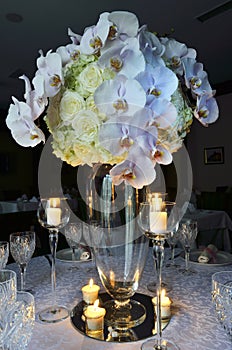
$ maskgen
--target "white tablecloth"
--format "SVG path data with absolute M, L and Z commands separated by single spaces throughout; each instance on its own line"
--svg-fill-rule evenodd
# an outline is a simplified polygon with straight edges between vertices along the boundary
M 218 267 L 197 265 L 193 263 L 192 266 L 199 272 L 193 277 L 188 277 L 181 275 L 177 272 L 169 273 L 167 267 L 164 271 L 164 279 L 170 284 L 172 288 L 169 294 L 173 301 L 172 316 L 171 321 L 163 333 L 165 337 L 174 340 L 182 350 L 232 350 L 232 343 L 225 331 L 215 317 L 211 300 L 211 277 L 214 272 L 222 270 L 232 270 L 232 265 Z M 88 350 L 92 349 L 105 350 L 116 350 L 120 349 L 131 350 L 139 350 L 141 345 L 142 341 L 127 343 L 111 343 L 95 340 L 82 335 L 73 327 L 69 319 L 63 321 L 55 324 L 44 324 L 36 321 L 32 339 L 27 350 L 75 350 L 79 349 Z M 101 286 L 98 275 L 91 261 L 77 264 L 79 268 L 70 269 L 71 265 L 57 260 L 57 298 L 59 303 L 64 305 L 71 309 L 82 300 L 81 287 L 89 282 L 89 278 L 93 277 L 95 282 Z M 45 257 L 35 257 L 30 262 L 27 271 L 27 288 L 32 288 L 34 292 L 36 303 L 36 312 L 38 312 L 51 304 L 50 266 Z M 147 283 L 151 281 L 155 275 L 152 255 L 152 251 L 149 251 L 147 262 L 140 284 L 138 292 L 153 296 L 146 288 Z M 12 268 L 18 272 L 18 268 L 14 263 L 7 267 Z M 176 259 L 184 266 L 184 260 L 180 257 Z M 103 286 L 100 291 L 104 291 Z
M 206 237 L 202 237 L 202 241 L 209 242 L 206 244 L 212 243 L 221 245 L 219 248 L 229 252 L 231 252 L 232 248 L 230 232 L 232 233 L 232 221 L 227 213 L 224 211 L 209 210 L 197 209 L 191 213 L 187 212 L 184 217 L 192 219 L 197 221 L 199 234 L 199 240 L 201 235 Z M 219 236 L 223 235 L 223 237 Z

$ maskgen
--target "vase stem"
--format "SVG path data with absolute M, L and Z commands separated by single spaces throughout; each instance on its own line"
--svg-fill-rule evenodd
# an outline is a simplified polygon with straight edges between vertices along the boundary
M 162 267 L 164 255 L 164 244 L 165 240 L 163 239 L 155 239 L 157 240 L 153 240 L 153 253 L 155 264 L 155 268 L 157 275 L 157 293 L 156 314 L 157 334 L 158 345 L 157 349 L 162 349 L 162 329 L 161 308 L 161 295 L 162 275 Z

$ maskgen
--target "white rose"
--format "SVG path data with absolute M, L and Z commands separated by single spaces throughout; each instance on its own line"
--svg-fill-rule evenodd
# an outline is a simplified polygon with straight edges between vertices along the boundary
M 81 90 L 85 93 L 85 97 L 89 97 L 89 94 L 93 94 L 98 86 L 103 82 L 102 72 L 100 68 L 98 66 L 96 62 L 90 64 L 82 71 L 78 77 L 78 81 L 81 87 Z
M 87 144 L 94 141 L 98 138 L 98 130 L 100 123 L 98 117 L 93 111 L 89 110 L 80 110 L 75 116 L 72 122 L 72 126 L 75 131 L 75 136 L 78 140 L 86 143 Z
M 73 119 L 74 115 L 75 115 L 81 110 L 85 108 L 85 102 L 82 96 L 78 93 L 73 91 L 67 90 L 63 95 L 63 96 L 60 102 L 60 115 L 63 121 L 66 122 L 71 122 Z

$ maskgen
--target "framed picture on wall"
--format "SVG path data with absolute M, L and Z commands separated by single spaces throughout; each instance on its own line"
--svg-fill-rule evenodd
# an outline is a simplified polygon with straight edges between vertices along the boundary
M 204 163 L 208 165 L 209 164 L 223 164 L 224 162 L 224 147 L 212 147 L 210 148 L 205 148 L 204 151 Z

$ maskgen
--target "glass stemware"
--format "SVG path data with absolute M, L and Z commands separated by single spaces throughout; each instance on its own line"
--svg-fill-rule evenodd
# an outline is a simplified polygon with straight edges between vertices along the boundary
M 82 236 L 82 223 L 80 222 L 71 222 L 67 224 L 64 229 L 64 234 L 67 242 L 69 246 L 72 250 L 72 260 L 75 261 L 76 259 L 76 250 L 79 246 L 80 241 Z
M 35 232 L 31 231 L 25 231 L 21 232 L 15 232 L 11 234 L 10 235 L 10 251 L 13 258 L 18 265 L 20 269 L 20 283 L 21 291 L 25 291 L 26 277 L 26 270 L 28 263 L 30 260 L 35 250 Z
M 102 239 L 99 243 L 94 245 L 95 258 L 98 271 L 101 281 L 106 291 L 113 299 L 106 301 L 103 305 L 106 310 L 105 323 L 117 331 L 121 338 L 127 338 L 134 341 L 133 334 L 130 330 L 144 321 L 146 316 L 146 309 L 142 304 L 135 300 L 131 299 L 138 287 L 140 278 L 145 264 L 148 248 L 149 240 L 143 235 L 139 235 L 138 230 L 130 230 L 125 233 L 125 230 L 121 228 L 110 228 L 110 227 L 98 229 L 95 226 L 95 233 L 102 231 Z
M 212 277 L 212 299 L 214 310 L 218 320 L 226 331 L 232 341 L 232 304 L 231 300 L 232 296 L 232 271 L 221 271 L 213 274 Z
M 168 340 L 164 340 L 162 336 L 161 300 L 162 268 L 164 254 L 164 245 L 168 232 L 171 232 L 175 226 L 175 220 L 172 219 L 176 217 L 174 216 L 173 211 L 172 213 L 175 203 L 165 201 L 167 202 L 162 202 L 162 206 L 156 207 L 150 202 L 144 202 L 140 204 L 140 207 L 138 219 L 138 223 L 140 227 L 143 232 L 148 238 L 152 240 L 153 248 L 153 252 L 156 272 L 158 277 L 157 280 L 157 285 L 156 294 L 157 298 L 156 309 L 156 323 L 157 335 L 156 339 L 149 340 L 142 344 L 142 350 L 169 350 L 178 349 L 177 345 L 172 342 Z
M 0 241 L 0 270 L 5 269 L 9 256 L 9 243 L 6 241 Z
M 179 223 L 177 222 L 176 226 L 173 231 L 169 232 L 167 236 L 166 240 L 171 250 L 171 257 L 170 262 L 166 264 L 166 267 L 171 268 L 178 268 L 181 266 L 175 262 L 175 249 L 176 245 L 179 240 L 179 233 L 178 231 Z
M 189 259 L 191 248 L 196 239 L 198 231 L 197 226 L 197 222 L 189 219 L 185 219 L 187 220 L 183 220 L 180 222 L 179 231 L 179 238 L 185 252 L 185 268 L 182 268 L 177 271 L 181 273 L 188 276 L 197 273 L 197 271 L 189 268 Z
M 156 209 L 159 209 L 161 207 L 162 203 L 165 199 L 167 195 L 167 193 L 163 192 L 149 192 L 147 195 L 147 201 L 151 203 Z M 147 289 L 151 292 L 156 292 L 157 286 L 157 282 L 155 281 L 151 281 L 151 282 L 147 284 Z M 166 291 L 170 289 L 167 284 L 166 282 L 162 281 L 162 288 L 165 288 L 166 290 Z
M 58 306 L 56 303 L 56 270 L 55 266 L 56 258 L 56 253 L 58 241 L 58 235 L 59 229 L 64 227 L 68 223 L 70 216 L 70 211 L 66 202 L 66 198 L 43 198 L 40 202 L 37 212 L 38 220 L 40 224 L 44 227 L 48 229 L 49 233 L 49 241 L 52 258 L 51 275 L 52 293 L 53 301 L 53 305 L 44 310 L 40 312 L 39 317 L 41 321 L 49 323 L 54 323 L 63 320 L 69 316 L 69 312 L 67 308 L 63 306 Z

